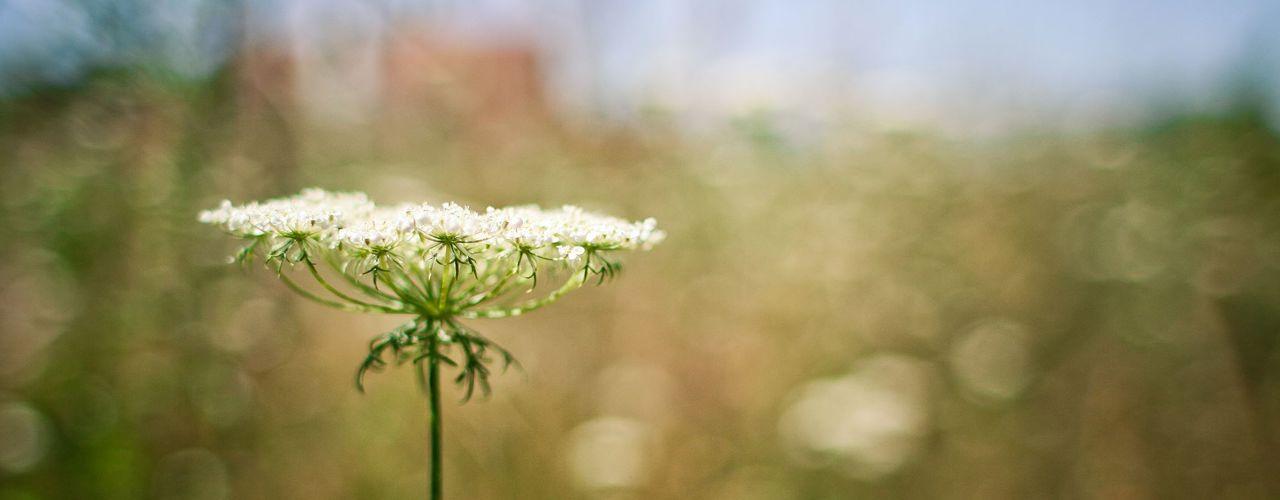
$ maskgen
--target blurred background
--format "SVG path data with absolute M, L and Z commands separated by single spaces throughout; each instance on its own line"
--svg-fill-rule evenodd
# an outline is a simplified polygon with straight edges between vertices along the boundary
M 368 340 L 400 320 L 332 311 L 295 298 L 266 271 L 225 265 L 235 244 L 194 220 L 201 208 L 293 193 L 306 186 L 367 191 L 379 201 L 457 200 L 478 207 L 516 203 L 579 204 L 632 218 L 655 216 L 671 237 L 652 253 L 630 256 L 621 279 L 520 319 L 471 323 L 515 352 L 526 369 L 497 377 L 493 397 L 459 406 L 452 386 L 446 395 L 446 494 L 466 499 L 1279 498 L 1280 458 L 1280 6 L 1260 0 L 1115 2 L 671 0 L 434 0 L 6 0 L 0 8 L 0 498 L 421 498 L 426 492 L 426 405 L 406 368 L 377 374 L 361 396 L 351 382 Z

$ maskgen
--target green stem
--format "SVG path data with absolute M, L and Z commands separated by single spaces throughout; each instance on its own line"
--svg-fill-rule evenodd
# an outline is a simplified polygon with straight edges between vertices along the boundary
M 324 305 L 342 310 L 365 312 L 383 312 L 385 311 L 371 309 L 361 306 L 332 301 L 319 297 L 303 288 L 291 279 L 281 270 L 277 270 L 277 274 L 283 283 L 293 291 L 303 297 Z
M 506 286 L 510 279 L 520 273 L 518 267 L 502 277 L 492 288 L 483 293 L 470 298 L 464 302 L 464 307 L 469 307 L 480 304 L 499 295 L 507 291 Z M 477 286 L 472 290 L 467 291 L 469 296 L 483 287 Z
M 350 296 L 344 293 L 327 282 L 310 259 L 305 257 L 303 261 L 314 279 L 325 289 L 337 297 L 359 306 L 381 310 L 385 312 L 405 312 L 395 308 L 382 305 L 365 302 Z
M 490 309 L 478 311 L 467 311 L 459 315 L 466 318 L 482 318 L 486 319 L 516 316 L 529 312 L 549 304 L 557 300 L 562 296 L 582 286 L 585 280 L 583 275 L 575 273 L 562 287 L 542 298 L 528 301 L 517 306 L 507 309 Z
M 430 500 L 441 500 L 443 496 L 442 457 L 442 422 L 443 418 L 440 401 L 440 393 L 438 349 L 438 337 L 432 331 L 428 339 L 431 356 L 424 360 L 429 363 L 428 368 L 430 418 L 430 466 L 431 471 Z
M 393 301 L 398 300 L 397 298 L 387 294 L 363 282 L 356 277 L 348 273 L 346 267 L 338 263 L 335 259 L 332 254 L 326 256 L 325 260 L 331 270 L 340 276 L 349 284 L 374 299 Z
M 384 283 L 396 293 L 404 301 L 414 304 L 429 315 L 434 315 L 438 312 L 425 300 L 425 296 L 419 291 L 417 286 L 411 282 L 409 282 L 408 290 L 400 286 L 396 279 L 402 276 L 398 275 L 390 275 L 388 279 L 384 279 Z
M 452 247 L 446 246 L 444 256 L 444 264 L 441 271 L 442 275 L 442 280 L 440 288 L 438 311 L 445 311 L 448 305 L 448 301 L 453 284 L 457 277 L 457 263 L 451 263 L 455 271 L 451 274 L 449 273 L 451 262 L 454 257 L 452 254 Z

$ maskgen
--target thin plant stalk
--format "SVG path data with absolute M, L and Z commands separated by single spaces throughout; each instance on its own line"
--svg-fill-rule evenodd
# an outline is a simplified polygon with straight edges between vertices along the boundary
M 442 460 L 443 436 L 443 420 L 442 407 L 440 402 L 441 388 L 440 390 L 439 362 L 435 355 L 437 354 L 437 340 L 435 336 L 430 336 L 428 342 L 433 356 L 426 360 L 429 364 L 428 370 L 430 419 L 430 493 L 431 500 L 442 500 L 443 494 Z

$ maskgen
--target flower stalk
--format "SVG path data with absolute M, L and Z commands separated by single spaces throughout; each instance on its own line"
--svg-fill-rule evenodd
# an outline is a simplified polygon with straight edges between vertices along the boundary
M 442 452 L 443 448 L 443 416 L 440 401 L 439 364 L 437 346 L 439 341 L 434 337 L 429 337 L 429 350 L 433 355 L 428 360 L 428 388 L 430 431 L 429 443 L 430 451 L 429 463 L 430 469 L 430 500 L 439 500 L 443 498 Z M 421 361 L 418 368 L 421 369 Z

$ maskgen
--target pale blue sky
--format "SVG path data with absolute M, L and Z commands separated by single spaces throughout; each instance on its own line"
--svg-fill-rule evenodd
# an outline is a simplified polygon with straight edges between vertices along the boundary
M 1274 89 L 1280 81 L 1280 3 L 1257 0 L 1186 1 L 1168 0 L 1040 2 L 1001 0 L 926 1 L 750 0 L 488 0 L 411 2 L 404 0 L 246 0 L 247 22 L 255 36 L 288 40 L 296 9 L 328 9 L 341 21 L 347 8 L 384 15 L 384 23 L 363 23 L 350 29 L 380 29 L 388 20 L 427 19 L 479 44 L 532 40 L 546 58 L 549 87 L 558 103 L 593 113 L 624 118 L 654 104 L 711 116 L 754 99 L 783 110 L 819 107 L 829 101 L 884 102 L 887 108 L 920 108 L 921 113 L 986 113 L 989 108 L 1054 110 L 1084 102 L 1100 108 L 1143 108 L 1174 103 L 1192 108 L 1213 108 L 1242 73 L 1249 72 Z M 0 95 L 35 86 L 73 82 L 94 65 L 138 64 L 194 79 L 206 75 L 232 52 L 234 3 L 213 1 L 1 0 L 0 5 Z M 320 32 L 342 35 L 342 26 Z M 1273 90 L 1272 102 L 1280 102 L 1280 90 Z

